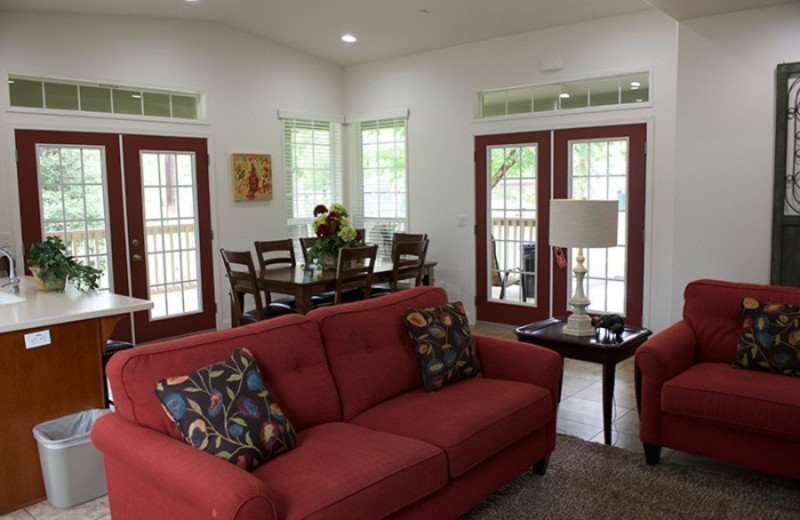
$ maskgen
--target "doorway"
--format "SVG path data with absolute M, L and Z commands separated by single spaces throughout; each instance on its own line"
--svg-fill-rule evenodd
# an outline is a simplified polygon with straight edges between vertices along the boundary
M 550 198 L 581 198 L 618 201 L 619 211 L 618 245 L 612 248 L 586 250 L 588 271 L 585 290 L 592 303 L 588 311 L 598 314 L 614 313 L 623 315 L 628 323 L 640 326 L 642 314 L 646 143 L 646 124 L 636 124 L 476 137 L 476 256 L 477 276 L 476 307 L 478 320 L 515 325 L 522 325 L 552 316 L 564 317 L 569 314 L 568 301 L 574 289 L 573 267 L 575 251 L 570 251 L 564 268 L 552 260 L 548 238 Z
M 143 342 L 214 328 L 216 311 L 214 295 L 207 143 L 206 139 L 88 133 L 19 130 L 15 133 L 18 157 L 18 171 L 23 251 L 46 236 L 57 235 L 66 243 L 70 254 L 104 271 L 100 289 L 154 301 L 154 309 L 133 314 L 133 322 L 122 320 L 112 336 L 116 340 Z

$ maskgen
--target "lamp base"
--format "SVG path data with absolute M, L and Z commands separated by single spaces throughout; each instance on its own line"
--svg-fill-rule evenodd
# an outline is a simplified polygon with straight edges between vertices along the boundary
M 596 335 L 596 329 L 591 323 L 591 317 L 586 314 L 580 314 L 573 312 L 567 320 L 567 322 L 562 331 L 563 335 L 580 336 L 592 336 Z

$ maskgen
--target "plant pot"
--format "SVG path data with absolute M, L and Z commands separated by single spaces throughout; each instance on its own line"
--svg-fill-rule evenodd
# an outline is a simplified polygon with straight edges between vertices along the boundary
M 29 269 L 33 276 L 36 287 L 42 291 L 63 291 L 66 283 L 66 277 L 58 277 L 51 271 L 42 272 L 39 267 L 31 266 Z

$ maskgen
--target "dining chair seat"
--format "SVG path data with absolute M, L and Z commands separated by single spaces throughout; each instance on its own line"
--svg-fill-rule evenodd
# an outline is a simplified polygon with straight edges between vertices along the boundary
M 387 284 L 380 284 L 372 286 L 373 295 L 379 296 L 405 289 L 422 285 L 423 270 L 429 241 L 425 238 L 415 241 L 397 241 L 392 244 L 392 262 L 393 266 L 391 281 Z
M 293 243 L 291 239 L 278 239 L 280 240 L 262 241 L 255 241 L 254 244 L 258 259 L 261 269 L 266 269 L 284 266 L 293 268 L 296 264 L 296 260 Z M 279 315 L 288 314 L 296 312 L 297 303 L 293 296 L 282 296 L 274 299 L 269 291 L 264 291 L 264 298 L 266 307 L 271 315 Z

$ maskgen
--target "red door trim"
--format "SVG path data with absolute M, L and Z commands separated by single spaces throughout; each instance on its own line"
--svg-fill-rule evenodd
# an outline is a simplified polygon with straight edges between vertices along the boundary
M 642 321 L 644 251 L 646 160 L 645 148 L 646 136 L 646 124 L 634 124 L 562 130 L 554 131 L 554 198 L 566 198 L 568 193 L 568 142 L 572 140 L 629 137 L 629 165 L 627 206 L 628 216 L 626 274 L 626 322 L 632 325 L 640 326 Z M 561 316 L 569 314 L 566 293 L 568 269 L 555 269 L 553 275 L 553 304 L 554 314 Z
M 550 316 L 549 297 L 550 292 L 548 243 L 549 239 L 549 210 L 551 158 L 550 131 L 482 136 L 475 137 L 476 191 L 476 312 L 478 320 L 492 322 L 521 325 Z M 536 284 L 538 297 L 536 307 L 506 303 L 495 303 L 489 301 L 487 274 L 487 237 L 489 232 L 487 228 L 487 148 L 495 145 L 538 144 L 537 157 L 537 242 Z

